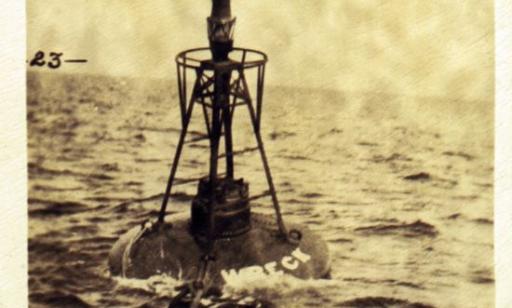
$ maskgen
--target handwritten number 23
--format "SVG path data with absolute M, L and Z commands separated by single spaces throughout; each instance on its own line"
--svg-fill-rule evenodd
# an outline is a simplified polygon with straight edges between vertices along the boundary
M 47 63 L 44 59 L 46 54 L 42 51 L 38 51 L 30 62 L 30 66 L 38 66 L 42 67 L 43 66 L 48 65 L 49 68 L 54 69 L 60 67 L 61 63 L 61 59 L 60 59 L 63 54 L 64 53 L 60 53 L 50 52 L 49 56 L 51 59 Z

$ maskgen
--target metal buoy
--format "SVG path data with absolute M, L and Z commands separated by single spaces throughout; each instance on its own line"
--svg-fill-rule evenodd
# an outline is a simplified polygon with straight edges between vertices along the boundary
M 275 275 L 288 274 L 304 279 L 328 277 L 330 267 L 327 244 L 305 226 L 291 223 L 285 226 L 260 132 L 264 78 L 267 56 L 260 51 L 233 47 L 233 32 L 236 19 L 231 16 L 230 0 L 213 0 L 211 16 L 207 18 L 210 47 L 183 51 L 176 57 L 182 129 L 170 173 L 158 219 L 129 230 L 114 244 L 109 257 L 109 265 L 112 274 L 132 278 L 147 278 L 154 275 L 167 274 L 173 277 L 194 282 L 195 289 L 202 289 L 206 280 L 210 286 L 222 286 L 227 280 L 246 273 Z M 164 220 L 172 188 L 194 107 L 197 103 L 201 106 L 206 124 L 206 137 L 210 143 L 209 174 L 199 180 L 197 193 L 192 202 L 190 215 L 174 215 Z M 233 112 L 240 106 L 247 106 L 268 186 L 268 192 L 250 196 L 248 182 L 234 176 L 234 157 L 232 131 Z M 275 211 L 275 215 L 265 215 L 251 211 L 251 200 L 269 196 Z M 251 98 L 246 74 L 247 70 L 256 70 L 255 101 Z M 187 91 L 187 72 L 195 74 L 195 81 L 189 99 Z M 218 159 L 225 157 L 226 173 L 218 174 Z M 223 137 L 225 155 L 219 155 L 220 138 Z

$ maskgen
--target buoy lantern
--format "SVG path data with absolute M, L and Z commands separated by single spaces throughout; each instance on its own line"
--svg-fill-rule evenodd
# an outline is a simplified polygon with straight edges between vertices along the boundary
M 207 18 L 209 47 L 186 50 L 177 55 L 178 85 L 182 128 L 158 218 L 128 231 L 114 244 L 109 257 L 109 265 L 112 274 L 130 278 L 147 278 L 154 275 L 165 274 L 187 281 L 194 281 L 199 289 L 207 279 L 209 285 L 221 287 L 230 278 L 247 273 L 275 275 L 288 274 L 304 279 L 328 277 L 330 266 L 327 245 L 320 237 L 302 225 L 290 223 L 285 225 L 265 152 L 260 130 L 264 78 L 267 56 L 262 52 L 250 49 L 233 47 L 233 31 L 236 19 L 231 16 L 230 0 L 213 0 L 211 16 Z M 206 124 L 206 137 L 210 143 L 209 174 L 199 180 L 197 193 L 192 202 L 190 214 L 182 214 L 166 217 L 166 212 L 190 121 L 196 104 L 201 105 Z M 235 178 L 232 127 L 234 109 L 241 106 L 247 106 L 269 190 L 251 197 L 248 184 L 243 178 Z M 253 212 L 251 208 L 251 200 L 270 196 L 276 215 L 269 215 Z M 245 72 L 249 70 L 257 70 L 255 101 L 251 97 Z M 218 159 L 225 157 L 225 172 L 218 174 Z M 187 85 L 186 72 L 195 74 L 194 85 Z M 219 155 L 220 138 L 224 140 L 225 154 Z M 192 89 L 188 98 L 187 88 Z

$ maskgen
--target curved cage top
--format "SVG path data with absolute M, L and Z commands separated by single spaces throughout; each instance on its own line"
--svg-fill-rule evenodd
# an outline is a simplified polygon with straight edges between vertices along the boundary
M 229 55 L 229 59 L 242 65 L 243 69 L 248 69 L 265 65 L 268 59 L 266 54 L 260 51 L 246 48 L 235 47 Z M 191 49 L 180 52 L 176 57 L 176 62 L 179 66 L 183 66 L 187 68 L 199 68 L 202 62 L 207 61 L 212 59 L 210 47 L 199 48 Z

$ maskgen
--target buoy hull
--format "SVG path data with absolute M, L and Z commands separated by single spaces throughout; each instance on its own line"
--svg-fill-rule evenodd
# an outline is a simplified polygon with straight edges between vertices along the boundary
M 315 279 L 328 277 L 330 266 L 327 245 L 320 237 L 304 226 L 292 223 L 288 223 L 288 229 L 300 231 L 301 236 L 300 240 L 292 243 L 279 236 L 277 227 L 272 216 L 256 213 L 252 213 L 250 230 L 244 234 L 229 238 L 225 238 L 217 240 L 213 249 L 213 255 L 215 260 L 211 262 L 206 275 L 207 279 L 214 285 L 222 285 L 228 280 L 239 275 L 250 274 L 263 274 L 274 275 L 289 274 L 302 279 Z M 146 230 L 141 227 L 135 227 L 123 235 L 115 244 L 109 256 L 109 265 L 112 274 L 132 278 L 145 279 L 155 275 L 166 274 L 178 279 L 186 280 L 195 279 L 199 269 L 202 257 L 205 253 L 190 232 L 189 219 L 184 215 L 177 215 L 162 227 Z

